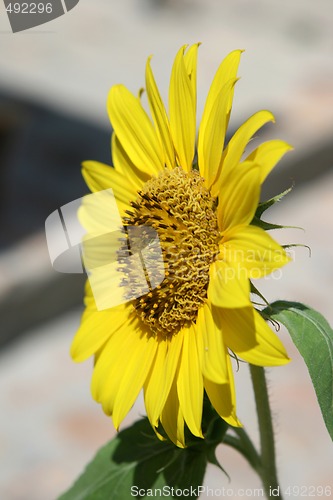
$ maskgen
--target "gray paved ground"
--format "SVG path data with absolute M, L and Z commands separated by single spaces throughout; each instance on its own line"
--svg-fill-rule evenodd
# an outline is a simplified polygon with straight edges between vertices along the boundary
M 278 122 L 275 134 L 297 146 L 294 155 L 305 156 L 331 137 L 333 125 L 332 0 L 254 1 L 171 1 L 125 0 L 121 2 L 81 0 L 75 10 L 47 26 L 14 36 L 10 33 L 8 19 L 0 13 L 0 84 L 53 106 L 106 124 L 105 100 L 108 89 L 115 82 L 125 82 L 134 92 L 143 82 L 143 67 L 148 54 L 153 53 L 157 78 L 166 96 L 171 59 L 180 44 L 201 40 L 199 75 L 200 89 L 199 110 L 213 73 L 222 56 L 235 47 L 247 48 L 240 71 L 242 78 L 237 91 L 233 118 L 236 123 L 258 108 L 270 108 L 277 114 Z M 6 500 L 42 500 L 54 498 L 67 487 L 100 445 L 113 435 L 112 425 L 89 396 L 91 364 L 73 365 L 68 354 L 71 339 L 79 321 L 79 311 L 75 311 L 33 331 L 20 342 L 0 353 L 0 396 L 1 400 L 0 453 L 0 498 Z M 304 248 L 297 249 L 294 262 L 288 265 L 279 280 L 263 280 L 262 287 L 268 299 L 283 298 L 302 301 L 319 309 L 333 325 L 332 299 L 333 277 L 332 197 L 333 177 L 329 170 L 325 175 L 303 186 L 297 186 L 289 198 L 271 210 L 274 221 L 304 227 L 306 232 L 291 230 L 281 233 L 280 242 L 304 242 L 312 247 L 311 259 Z M 277 426 L 279 467 L 282 485 L 326 485 L 332 483 L 332 447 L 322 420 L 306 369 L 284 332 L 283 337 L 294 360 L 288 367 L 270 370 L 271 392 Z M 11 254 L 12 264 L 8 266 L 9 255 L 0 257 L 0 270 L 6 271 L 7 280 L 2 280 L 1 294 L 7 293 L 13 281 L 20 278 L 22 259 L 30 258 L 30 271 L 23 273 L 26 280 L 33 269 L 35 275 L 49 273 L 46 248 L 38 236 Z M 246 464 L 230 450 L 222 447 L 218 452 L 232 479 L 231 483 L 212 467 L 205 481 L 209 487 L 230 486 L 238 499 L 237 488 L 252 488 L 260 486 Z M 240 417 L 255 435 L 256 429 L 252 399 L 246 367 L 242 367 L 237 379 Z M 127 423 L 143 409 L 139 403 Z M 312 169 L 318 168 L 315 160 Z

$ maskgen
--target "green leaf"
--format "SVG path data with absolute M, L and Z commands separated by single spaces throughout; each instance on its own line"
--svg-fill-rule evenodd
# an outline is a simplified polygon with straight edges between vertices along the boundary
M 141 489 L 143 494 L 135 496 L 142 498 L 152 498 L 155 487 L 163 490 L 163 498 L 183 498 L 183 496 L 175 495 L 175 490 L 189 492 L 184 498 L 197 498 L 197 487 L 202 485 L 207 464 L 207 455 L 205 447 L 196 443 L 195 446 L 181 449 L 169 442 L 162 442 L 156 436 L 147 419 L 142 419 L 120 433 L 104 447 L 100 449 L 95 457 L 71 488 L 58 499 L 61 500 L 103 500 L 107 499 L 120 500 L 127 500 L 132 497 L 131 492 L 136 493 Z
M 288 330 L 295 345 L 304 359 L 309 371 L 317 397 L 327 429 L 333 440 L 333 330 L 323 316 L 316 311 L 300 303 L 281 301 L 277 301 L 264 310 L 269 316 L 285 325 Z

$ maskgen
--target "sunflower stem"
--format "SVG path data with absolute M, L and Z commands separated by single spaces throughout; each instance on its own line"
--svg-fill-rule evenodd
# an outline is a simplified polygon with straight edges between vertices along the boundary
M 260 475 L 261 469 L 261 461 L 260 457 L 251 440 L 243 427 L 235 428 L 234 427 L 233 432 L 238 436 L 235 436 L 228 434 L 224 437 L 223 443 L 227 445 L 232 447 L 242 454 L 244 457 L 258 474 Z
M 234 429 L 235 433 L 237 434 L 244 446 L 247 451 L 248 455 L 250 458 L 250 463 L 252 466 L 256 471 L 260 470 L 261 464 L 261 460 L 259 455 L 254 445 L 251 440 L 246 431 L 243 427 L 239 427 Z
M 258 366 L 250 365 L 250 369 L 256 404 L 258 419 L 260 436 L 261 458 L 261 467 L 259 471 L 267 498 L 271 498 L 273 490 L 274 498 L 282 499 L 281 489 L 278 483 L 276 465 L 274 436 L 271 411 L 270 409 L 267 385 L 264 368 Z

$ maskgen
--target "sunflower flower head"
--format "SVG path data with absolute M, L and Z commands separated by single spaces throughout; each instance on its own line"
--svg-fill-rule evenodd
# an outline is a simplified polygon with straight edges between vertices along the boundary
M 225 139 L 242 50 L 233 51 L 221 63 L 211 84 L 196 139 L 196 79 L 198 43 L 188 48 L 183 46 L 175 57 L 170 80 L 168 113 L 163 103 L 148 59 L 146 67 L 146 90 L 150 114 L 145 110 L 141 100 L 122 85 L 112 86 L 108 99 L 108 112 L 113 127 L 112 144 L 113 168 L 93 161 L 83 163 L 83 175 L 91 191 L 101 195 L 111 188 L 118 206 L 101 210 L 88 201 L 81 206 L 81 219 L 88 232 L 96 235 L 99 227 L 117 227 L 117 237 L 103 239 L 103 244 L 94 245 L 88 238 L 85 247 L 87 261 L 93 261 L 86 290 L 86 308 L 71 350 L 74 360 L 81 361 L 95 354 L 95 363 L 92 381 L 92 394 L 118 427 L 132 406 L 142 388 L 148 417 L 157 434 L 160 425 L 176 445 L 185 447 L 185 425 L 194 436 L 203 437 L 201 424 L 202 420 L 203 398 L 205 393 L 218 414 L 230 425 L 241 426 L 236 414 L 235 391 L 229 352 L 252 364 L 263 366 L 283 365 L 289 361 L 282 343 L 253 306 L 250 296 L 251 280 L 262 277 L 286 264 L 289 259 L 284 249 L 261 228 L 251 224 L 259 203 L 261 184 L 282 156 L 291 148 L 283 141 L 273 140 L 262 144 L 249 154 L 244 152 L 252 136 L 265 124 L 275 119 L 269 111 L 259 111 L 243 123 L 226 146 Z M 98 301 L 94 289 L 99 284 L 105 301 Z M 113 260 L 105 265 L 105 254 Z
M 170 338 L 186 325 L 196 321 L 197 312 L 206 299 L 209 279 L 209 269 L 219 250 L 219 233 L 214 202 L 197 170 L 187 173 L 178 166 L 171 170 L 166 170 L 146 183 L 136 202 L 132 203 L 132 209 L 127 212 L 131 215 L 124 220 L 130 225 L 145 224 L 151 226 L 157 231 L 164 259 L 165 277 L 162 283 L 145 295 L 134 300 L 134 306 L 141 320 L 157 335 Z

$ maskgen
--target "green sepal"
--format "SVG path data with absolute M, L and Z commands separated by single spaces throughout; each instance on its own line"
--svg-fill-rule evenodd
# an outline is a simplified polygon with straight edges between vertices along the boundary
M 202 428 L 205 439 L 200 441 L 208 463 L 210 463 L 216 466 L 230 479 L 228 474 L 216 457 L 216 449 L 218 445 L 222 443 L 230 426 L 216 413 L 205 392 L 203 407 Z
M 255 216 L 256 217 L 260 219 L 262 214 L 269 208 L 273 205 L 278 202 L 291 192 L 294 186 L 291 186 L 291 187 L 281 193 L 270 199 L 264 202 L 259 203 L 259 204 L 256 211 Z
M 255 294 L 261 298 L 265 303 L 266 304 L 257 304 L 253 301 L 251 302 L 255 305 L 264 306 L 264 305 L 268 306 L 270 305 L 268 301 L 254 285 L 250 280 L 250 284 L 251 290 L 250 288 L 251 293 Z M 260 310 L 256 309 L 258 313 L 262 316 L 264 320 L 270 322 L 275 328 L 278 332 L 279 327 L 280 327 L 279 323 L 271 318 L 265 311 L 266 310 Z
M 250 281 L 250 293 L 254 294 L 261 298 L 267 307 L 269 304 L 269 303 L 265 297 L 263 295 L 255 286 L 251 280 Z
M 228 474 L 217 459 L 216 454 L 216 449 L 218 445 L 222 443 L 230 426 L 218 415 L 218 414 L 210 402 L 206 392 L 204 395 L 202 425 L 203 434 L 205 439 L 201 440 L 201 445 L 204 446 L 204 452 L 208 462 L 216 466 L 230 479 Z
M 290 226 L 287 226 L 270 223 L 262 220 L 255 216 L 254 217 L 251 222 L 251 225 L 253 225 L 261 228 L 265 230 L 266 231 L 276 229 L 290 228 Z
M 294 343 L 304 360 L 307 366 L 316 394 L 326 427 L 333 441 L 333 330 L 323 316 L 316 311 L 300 303 L 283 301 L 277 301 L 272 304 L 263 311 L 273 319 L 280 322 L 287 328 Z
M 311 257 L 311 247 L 307 245 L 303 244 L 285 244 L 287 245 L 282 245 L 281 244 L 282 248 L 287 249 L 295 247 L 302 247 L 308 249 L 309 253 L 309 257 Z
M 283 192 L 268 200 L 259 204 L 257 208 L 256 212 L 250 224 L 261 228 L 266 231 L 276 229 L 291 228 L 291 226 L 287 226 L 276 224 L 270 223 L 262 220 L 261 217 L 263 213 L 273 205 L 278 202 L 288 194 L 293 188 L 293 186 Z

